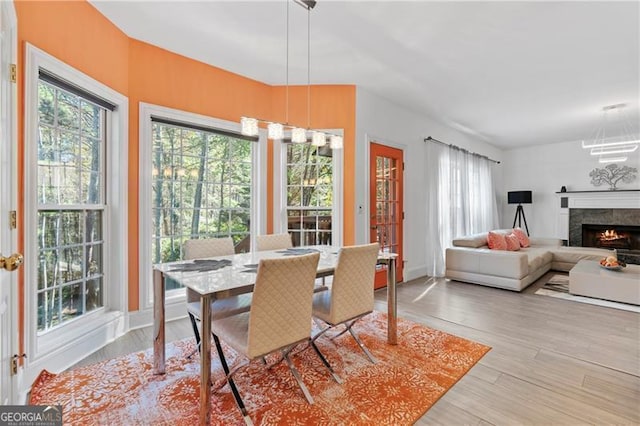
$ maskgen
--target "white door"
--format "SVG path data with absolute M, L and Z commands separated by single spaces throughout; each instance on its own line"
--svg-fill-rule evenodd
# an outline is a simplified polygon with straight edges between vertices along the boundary
M 17 296 L 16 284 L 17 273 L 8 271 L 15 264 L 14 257 L 10 256 L 16 252 L 17 235 L 10 214 L 16 207 L 16 146 L 17 142 L 16 123 L 15 84 L 11 80 L 10 64 L 15 62 L 15 14 L 13 2 L 0 1 L 0 8 L 0 257 L 0 321 L 0 404 L 16 404 L 16 381 L 11 371 L 12 356 L 17 353 Z

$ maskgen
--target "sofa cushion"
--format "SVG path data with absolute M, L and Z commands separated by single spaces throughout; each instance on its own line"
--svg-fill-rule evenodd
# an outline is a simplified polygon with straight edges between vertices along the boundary
M 481 248 L 487 246 L 487 240 L 488 232 L 484 232 L 480 233 L 463 236 L 457 237 L 452 240 L 452 246 L 456 247 L 460 247 Z M 502 234 L 504 235 L 512 233 L 512 229 L 496 229 L 491 232 Z
M 520 228 L 515 228 L 514 227 L 513 232 L 517 237 L 520 243 L 520 246 L 524 248 L 529 247 L 530 243 L 528 235 Z
M 558 238 L 547 238 L 533 237 L 529 237 L 530 247 L 543 246 L 551 248 L 557 247 L 561 247 L 563 244 L 562 240 Z
M 512 233 L 505 235 L 505 238 L 507 246 L 507 250 L 512 251 L 516 251 L 520 250 L 520 244 L 518 239 L 516 235 Z
M 527 254 L 529 271 L 534 271 L 546 264 L 551 263 L 553 256 L 548 248 L 524 248 L 520 250 L 523 251 Z
M 577 264 L 582 259 L 598 261 L 604 257 L 611 255 L 616 257 L 615 251 L 610 251 L 605 249 L 577 247 L 555 247 L 550 249 L 550 251 L 553 255 L 554 262 Z
M 474 234 L 453 239 L 452 244 L 454 246 L 460 247 L 479 248 L 487 245 L 487 231 L 482 233 Z
M 505 237 L 505 235 L 491 231 L 487 234 L 487 243 L 488 247 L 492 250 L 507 250 L 507 243 Z

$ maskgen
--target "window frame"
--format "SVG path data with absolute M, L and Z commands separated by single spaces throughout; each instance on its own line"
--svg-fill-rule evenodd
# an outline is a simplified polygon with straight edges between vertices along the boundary
M 140 133 L 139 180 L 139 308 L 141 312 L 150 313 L 153 309 L 153 269 L 151 247 L 151 243 L 153 231 L 151 221 L 147 219 L 152 216 L 152 152 L 153 144 L 152 117 L 160 118 L 173 121 L 232 132 L 240 134 L 240 122 L 233 122 L 152 104 L 141 102 L 139 112 Z M 255 236 L 266 231 L 266 199 L 265 195 L 267 190 L 266 179 L 266 132 L 261 129 L 258 140 L 252 151 L 252 194 L 251 221 L 250 228 L 252 251 L 255 245 Z M 165 303 L 168 319 L 175 318 L 185 315 L 184 303 L 186 299 L 184 289 L 168 290 L 165 296 Z
M 274 158 L 273 162 L 274 174 L 274 198 L 273 203 L 274 233 L 283 233 L 288 232 L 287 201 L 287 170 L 286 172 L 287 161 L 286 156 L 287 154 L 286 145 L 289 144 L 282 141 L 274 141 Z M 344 149 L 334 149 L 332 152 L 332 176 L 333 194 L 332 217 L 332 246 L 340 247 L 343 243 L 343 167 Z M 343 129 L 318 129 L 336 135 L 343 136 Z
M 25 274 L 25 321 L 26 349 L 29 354 L 27 380 L 44 366 L 55 369 L 63 369 L 123 333 L 128 326 L 127 310 L 128 290 L 128 234 L 127 213 L 128 193 L 127 182 L 128 169 L 120 166 L 128 163 L 128 100 L 125 96 L 45 52 L 27 43 L 26 48 L 25 89 L 25 136 L 24 169 L 25 181 L 24 190 L 25 202 L 24 223 Z M 44 69 L 64 80 L 108 101 L 115 106 L 115 110 L 107 112 L 106 124 L 107 142 L 105 149 L 104 187 L 106 191 L 103 201 L 105 207 L 103 221 L 103 307 L 82 315 L 82 321 L 71 320 L 43 333 L 37 332 L 37 262 L 29 259 L 37 259 L 37 216 L 39 204 L 37 198 L 37 173 L 38 127 L 38 86 L 40 69 Z
M 106 200 L 106 189 L 107 143 L 108 139 L 107 128 L 110 112 L 105 106 L 99 105 L 93 101 L 91 92 L 86 96 L 76 90 L 70 91 L 42 77 L 40 72 L 38 82 L 38 89 L 43 84 L 76 97 L 101 109 L 100 114 L 99 156 L 99 200 L 92 204 L 87 202 L 61 203 L 43 202 L 38 195 L 36 205 L 36 215 L 39 220 L 40 214 L 56 212 L 60 213 L 67 212 L 77 213 L 83 216 L 92 211 L 97 211 L 101 212 L 100 221 L 100 238 L 97 245 L 95 241 L 87 241 L 83 238 L 82 242 L 42 249 L 37 245 L 38 260 L 42 253 L 53 250 L 58 251 L 66 249 L 82 249 L 82 258 L 86 258 L 86 251 L 89 246 L 100 246 L 101 254 L 104 249 L 105 239 L 104 238 L 105 224 L 103 220 L 108 207 Z M 36 297 L 52 291 L 56 293 L 62 292 L 64 287 L 80 285 L 86 290 L 88 283 L 94 279 L 98 278 L 102 281 L 101 298 L 104 299 L 104 291 L 106 287 L 105 276 L 110 274 L 104 268 L 104 256 L 100 254 L 100 271 L 98 275 L 90 276 L 86 273 L 87 267 L 83 262 L 83 274 L 81 278 L 61 283 L 56 283 L 43 289 L 38 288 Z M 42 330 L 36 330 L 38 337 L 51 332 L 57 328 L 78 320 L 106 308 L 103 299 L 100 306 L 88 312 L 86 310 L 86 296 L 82 298 L 83 315 L 66 320 L 60 319 L 57 325 Z M 82 235 L 86 238 L 85 219 L 81 218 Z M 52 131 L 62 129 L 46 124 L 44 126 Z M 40 168 L 38 163 L 34 174 L 39 178 Z M 83 138 L 82 132 L 79 127 L 78 141 L 80 142 Z M 77 190 L 81 192 L 83 188 L 80 181 Z M 63 302 L 61 297 L 57 305 Z M 61 310 L 58 305 L 56 310 Z M 41 67 L 38 71 L 44 71 Z M 40 130 L 40 120 L 38 126 Z M 36 194 L 40 191 L 36 189 Z

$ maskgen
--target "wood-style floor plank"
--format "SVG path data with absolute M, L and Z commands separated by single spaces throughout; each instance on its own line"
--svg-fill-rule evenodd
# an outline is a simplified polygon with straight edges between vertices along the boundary
M 398 286 L 398 316 L 453 334 L 491 346 L 492 350 L 418 421 L 417 425 L 608 424 L 640 424 L 640 314 L 608 308 L 535 295 L 535 291 L 555 273 L 549 273 L 521 293 L 438 279 L 421 278 Z M 77 365 L 84 365 L 151 347 L 151 327 L 133 331 L 85 359 Z M 192 336 L 190 323 L 186 318 L 167 323 L 166 329 L 168 341 Z M 386 312 L 386 290 L 376 291 L 376 309 Z

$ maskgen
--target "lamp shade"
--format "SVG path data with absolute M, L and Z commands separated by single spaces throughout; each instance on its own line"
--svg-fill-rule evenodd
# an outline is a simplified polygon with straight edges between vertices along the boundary
M 509 191 L 508 194 L 508 204 L 532 204 L 532 191 Z

